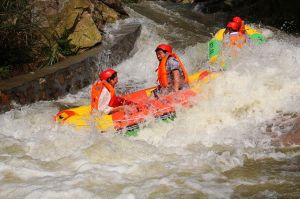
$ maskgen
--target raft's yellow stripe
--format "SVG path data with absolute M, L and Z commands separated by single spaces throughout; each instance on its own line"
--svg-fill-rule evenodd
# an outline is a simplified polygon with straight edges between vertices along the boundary
M 114 126 L 112 115 L 95 115 L 91 114 L 91 106 L 89 105 L 85 105 L 79 107 L 68 109 L 68 111 L 73 111 L 77 115 L 74 115 L 64 121 L 65 124 L 69 124 L 75 126 L 76 128 L 91 127 L 95 124 L 95 127 L 101 131 L 105 132 L 106 131 L 113 130 Z M 219 75 L 216 73 L 211 73 L 209 74 L 204 78 L 199 81 L 199 76 L 204 70 L 193 74 L 193 75 L 189 76 L 189 78 L 191 85 L 192 90 L 193 90 L 197 93 L 201 91 L 202 85 L 207 83 L 211 80 L 216 78 Z M 145 91 L 148 97 L 149 95 L 150 97 L 151 92 L 156 88 L 150 88 Z M 62 113 L 63 115 L 67 113 Z
M 111 129 L 112 131 L 113 127 L 113 122 L 112 115 L 102 115 L 102 116 L 97 118 L 97 116 L 95 119 L 96 123 L 96 127 L 102 131 L 107 131 Z
M 246 34 L 250 35 L 249 36 L 256 33 L 260 33 L 255 29 L 250 27 L 251 26 L 245 25 L 245 28 Z
M 214 38 L 220 41 L 223 41 L 224 37 L 224 33 L 226 29 L 224 28 L 219 30 L 218 31 L 215 35 Z

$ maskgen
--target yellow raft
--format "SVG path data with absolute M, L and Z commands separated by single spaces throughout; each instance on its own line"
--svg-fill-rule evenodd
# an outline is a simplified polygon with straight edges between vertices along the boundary
M 55 121 L 63 125 L 70 125 L 76 128 L 81 128 L 94 126 L 101 132 L 125 130 L 128 134 L 126 135 L 136 135 L 136 130 L 139 129 L 140 124 L 144 123 L 148 116 L 163 119 L 163 120 L 168 119 L 174 120 L 176 113 L 175 106 L 190 106 L 190 99 L 198 93 L 201 92 L 202 86 L 218 76 L 218 73 L 213 73 L 207 70 L 203 70 L 189 76 L 191 88 L 172 93 L 159 99 L 157 99 L 150 97 L 151 93 L 155 87 L 148 88 L 143 90 L 137 91 L 127 95 L 123 96 L 126 100 L 132 101 L 137 104 L 134 111 L 129 113 L 121 112 L 117 112 L 110 115 L 97 115 L 91 114 L 91 105 L 86 105 L 61 111 L 55 115 Z
M 225 28 L 218 30 L 214 37 L 208 42 L 208 55 L 209 63 L 212 64 L 217 62 L 219 55 L 221 52 L 222 45 L 224 38 Z M 259 32 L 255 29 L 247 25 L 245 25 L 245 32 L 248 36 L 251 41 L 256 44 L 261 44 L 266 42 L 266 40 L 264 36 Z

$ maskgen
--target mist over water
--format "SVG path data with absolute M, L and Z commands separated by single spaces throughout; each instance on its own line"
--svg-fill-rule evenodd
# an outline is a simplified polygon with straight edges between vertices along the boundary
M 217 78 L 205 86 L 200 94 L 194 99 L 195 104 L 191 109 L 178 108 L 177 117 L 174 122 L 166 123 L 161 121 L 149 123 L 147 127 L 142 129 L 137 137 L 130 138 L 114 133 L 101 134 L 93 127 L 81 130 L 76 130 L 68 126 L 60 126 L 52 119 L 62 106 L 76 106 L 89 103 L 90 87 L 84 89 L 75 95 L 69 95 L 55 101 L 46 101 L 20 107 L 0 115 L 0 198 L 149 198 L 298 198 L 300 194 L 299 169 L 300 146 L 282 147 L 273 146 L 271 140 L 272 136 L 266 132 L 266 124 L 285 113 L 300 113 L 300 39 L 292 36 L 262 27 L 262 32 L 269 37 L 268 42 L 262 45 L 249 45 L 242 49 L 237 57 L 230 59 L 230 67 Z M 127 9 L 131 17 L 118 23 L 133 23 L 140 22 L 142 26 L 142 33 L 136 44 L 133 55 L 116 67 L 119 75 L 118 91 L 125 93 L 154 85 L 156 80 L 155 70 L 158 64 L 154 51 L 155 47 L 162 42 L 172 43 L 177 53 L 185 64 L 190 74 L 202 68 L 207 68 L 207 43 L 210 27 L 204 34 L 196 29 L 203 27 L 200 22 L 193 19 L 185 18 L 178 22 L 169 23 L 168 18 L 181 18 L 185 13 L 165 9 L 160 3 L 146 2 Z M 157 19 L 157 12 L 168 16 L 162 24 Z M 287 129 L 276 129 L 278 136 Z M 198 24 L 193 31 L 189 25 Z M 107 30 L 118 27 L 117 23 Z M 147 16 L 140 15 L 142 10 Z

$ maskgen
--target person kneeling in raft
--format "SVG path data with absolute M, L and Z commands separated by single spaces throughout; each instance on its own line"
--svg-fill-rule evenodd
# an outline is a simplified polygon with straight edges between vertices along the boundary
M 214 39 L 218 40 L 219 41 L 223 41 L 224 39 L 224 37 L 229 30 L 229 28 L 233 28 L 235 32 L 239 35 L 245 36 L 253 42 L 257 44 L 261 44 L 266 42 L 266 38 L 260 33 L 255 29 L 249 26 L 250 25 L 245 25 L 244 20 L 243 20 L 238 16 L 236 16 L 231 19 L 233 20 L 228 23 L 226 28 L 223 28 L 217 31 L 218 32 L 214 35 Z
M 157 98 L 161 95 L 165 95 L 170 93 L 171 92 L 175 92 L 189 87 L 189 82 L 188 75 L 183 64 L 179 58 L 174 52 L 173 54 L 173 47 L 167 44 L 161 44 L 156 47 L 155 52 L 156 52 L 156 56 L 159 62 L 158 68 L 156 69 L 157 73 L 157 79 L 159 84 L 155 90 L 153 92 L 154 96 Z
M 99 74 L 99 80 L 95 83 L 92 85 L 91 98 L 91 105 L 92 113 L 95 112 L 99 112 L 103 114 L 111 114 L 120 111 L 124 111 L 125 109 L 125 105 L 128 105 L 135 104 L 123 98 L 115 95 L 115 87 L 118 82 L 118 78 L 117 73 L 116 71 L 110 68 L 109 68 L 104 71 L 100 73 Z
M 243 33 L 239 31 L 239 27 L 238 23 L 234 22 L 229 22 L 226 29 L 224 39 L 224 45 L 229 44 L 229 47 L 235 47 L 242 48 L 248 41 L 249 43 L 249 39 L 247 35 L 248 34 Z

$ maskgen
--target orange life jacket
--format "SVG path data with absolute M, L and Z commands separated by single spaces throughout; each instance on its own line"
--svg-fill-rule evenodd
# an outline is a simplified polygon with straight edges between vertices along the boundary
M 188 75 L 183 64 L 179 58 L 176 54 L 169 54 L 171 55 L 167 55 L 161 60 L 157 70 L 158 77 L 158 81 L 161 87 L 165 88 L 169 86 L 168 77 L 167 65 L 167 61 L 170 57 L 174 57 L 179 63 L 182 73 L 183 71 L 184 78 L 184 82 L 188 84 L 189 82 Z
M 236 46 L 240 48 L 244 47 L 243 46 L 246 42 L 246 38 L 245 34 L 243 34 L 240 32 L 232 32 L 232 34 L 231 32 L 229 36 L 230 38 L 230 47 Z
M 110 92 L 111 98 L 111 99 L 108 105 L 111 107 L 116 107 L 121 105 L 120 101 L 118 99 L 115 94 L 115 90 L 108 82 L 104 81 L 97 81 L 94 85 L 93 83 L 91 94 L 91 106 L 92 110 L 98 110 L 98 106 L 100 102 L 101 103 L 99 100 L 100 95 L 104 86 Z

